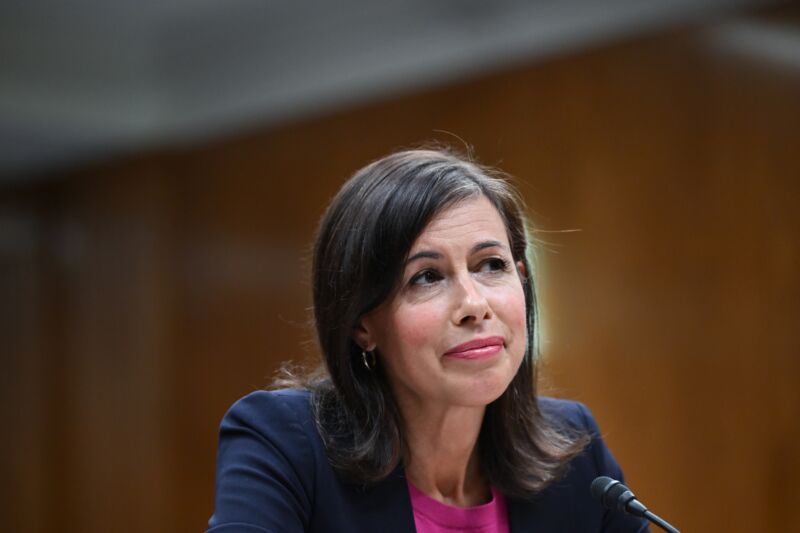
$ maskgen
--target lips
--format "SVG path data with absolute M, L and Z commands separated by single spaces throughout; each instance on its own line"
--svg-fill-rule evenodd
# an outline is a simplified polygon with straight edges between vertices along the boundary
M 503 347 L 505 342 L 505 338 L 498 336 L 494 336 L 484 338 L 476 339 L 460 344 L 449 349 L 444 355 L 450 357 L 465 359 L 478 359 L 492 356 L 499 352 Z

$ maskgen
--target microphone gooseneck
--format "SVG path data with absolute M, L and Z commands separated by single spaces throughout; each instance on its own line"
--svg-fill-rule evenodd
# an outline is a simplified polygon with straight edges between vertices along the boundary
M 599 476 L 591 483 L 590 490 L 593 498 L 601 503 L 605 508 L 622 511 L 636 516 L 644 518 L 670 533 L 680 533 L 677 529 L 664 520 L 648 510 L 646 506 L 640 502 L 629 488 L 620 482 L 609 477 L 603 476 Z

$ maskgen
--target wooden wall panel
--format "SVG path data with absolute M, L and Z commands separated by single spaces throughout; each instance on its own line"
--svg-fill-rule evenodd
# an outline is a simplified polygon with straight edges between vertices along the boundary
M 3 412 L 20 427 L 19 436 L 2 455 L 17 490 L 1 499 L 15 502 L 11 524 L 31 524 L 31 531 L 199 531 L 213 508 L 213 470 L 218 419 L 236 398 L 267 383 L 281 360 L 314 358 L 313 334 L 308 328 L 307 258 L 315 225 L 326 203 L 349 174 L 373 158 L 426 139 L 471 143 L 480 159 L 513 173 L 532 209 L 537 232 L 546 391 L 581 400 L 593 409 L 632 485 L 645 501 L 687 531 L 786 531 L 784 510 L 800 505 L 800 465 L 795 444 L 800 436 L 800 342 L 795 332 L 800 319 L 800 158 L 795 147 L 800 123 L 800 73 L 790 68 L 721 50 L 710 23 L 522 67 L 458 84 L 186 149 L 176 149 L 96 166 L 61 180 L 2 194 L 2 216 L 26 213 L 15 229 L 28 237 L 27 249 L 3 239 L 3 327 L 13 349 L 4 358 L 4 394 L 25 406 L 17 412 L 6 403 Z M 789 8 L 770 15 L 790 27 L 798 17 Z
M 69 472 L 54 481 L 60 489 L 53 502 L 61 512 L 52 518 L 52 527 L 62 531 L 111 531 L 123 524 L 126 529 L 158 531 L 169 517 L 167 493 L 171 462 L 165 452 L 172 437 L 168 406 L 168 356 L 166 335 L 171 319 L 169 308 L 171 291 L 163 272 L 168 233 L 161 175 L 157 167 L 136 162 L 114 170 L 110 175 L 103 171 L 66 186 L 63 210 L 55 228 L 56 258 L 65 288 L 61 301 L 56 303 L 63 332 L 61 350 L 65 354 L 60 376 L 58 416 L 63 417 L 61 441 L 67 448 L 61 455 Z
M 0 337 L 2 341 L 0 352 L 0 418 L 5 429 L 0 456 L 0 506 L 7 529 L 19 531 L 23 530 L 39 533 L 45 531 L 46 524 L 36 503 L 47 490 L 48 466 L 45 459 L 48 433 L 47 407 L 46 352 L 43 343 L 44 323 L 41 302 L 39 243 L 40 222 L 36 210 L 27 197 L 18 197 L 2 203 L 0 210 L 0 322 Z

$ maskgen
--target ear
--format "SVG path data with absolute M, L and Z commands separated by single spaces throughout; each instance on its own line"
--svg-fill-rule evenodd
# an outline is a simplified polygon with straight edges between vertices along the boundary
M 357 322 L 353 329 L 352 336 L 355 343 L 365 351 L 374 351 L 376 346 L 374 336 L 371 332 L 370 324 L 368 318 L 362 316 Z
M 523 261 L 517 261 L 516 264 L 517 270 L 521 280 L 524 284 L 525 282 L 526 284 L 528 275 L 527 274 L 527 270 Z

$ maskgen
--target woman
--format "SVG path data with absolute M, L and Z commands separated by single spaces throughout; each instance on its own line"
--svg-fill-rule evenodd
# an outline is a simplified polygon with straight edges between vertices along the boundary
M 212 532 L 486 532 L 647 532 L 639 518 L 605 511 L 590 499 L 589 483 L 598 475 L 622 478 L 620 469 L 608 451 L 588 410 L 579 403 L 536 397 L 535 297 L 522 202 L 507 182 L 489 170 L 446 151 L 416 150 L 394 153 L 359 170 L 339 191 L 322 219 L 315 245 L 312 274 L 315 324 L 324 364 L 312 377 L 284 379 L 291 388 L 251 394 L 235 404 L 222 420 L 219 445 L 215 513 L 208 523 Z

